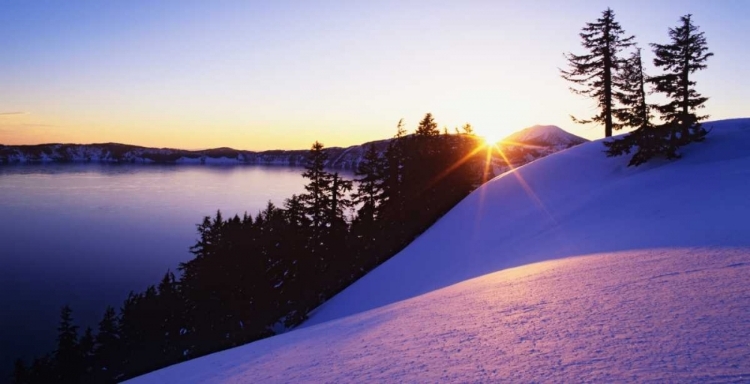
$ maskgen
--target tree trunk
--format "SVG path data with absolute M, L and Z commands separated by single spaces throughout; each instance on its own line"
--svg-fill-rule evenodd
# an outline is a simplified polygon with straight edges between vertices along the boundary
M 612 81 L 611 77 L 612 61 L 610 45 L 611 43 L 610 29 L 609 20 L 605 26 L 604 36 L 606 43 L 606 51 L 604 57 L 604 95 L 605 99 L 604 102 L 605 124 L 605 137 L 611 137 L 613 128 L 612 111 Z
M 689 38 L 690 36 L 689 21 L 687 21 L 685 26 L 686 30 L 685 35 L 684 57 L 682 79 L 683 87 L 682 91 L 683 95 L 681 123 L 681 142 L 688 142 L 689 130 L 688 122 L 689 110 L 689 79 L 690 47 Z

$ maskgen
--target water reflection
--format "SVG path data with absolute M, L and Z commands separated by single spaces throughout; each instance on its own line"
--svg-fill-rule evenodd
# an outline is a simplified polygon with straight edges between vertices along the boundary
M 66 303 L 70 304 L 79 323 L 94 325 L 107 304 L 119 305 L 130 290 L 142 290 L 149 284 L 156 283 L 165 271 L 190 258 L 188 249 L 196 240 L 195 225 L 206 215 L 212 215 L 220 208 L 224 214 L 257 213 L 270 199 L 279 206 L 287 196 L 305 191 L 300 168 L 273 166 L 111 165 L 106 164 L 51 164 L 37 165 L 0 166 L 0 303 L 3 313 L 0 319 L 0 372 L 4 372 L 18 353 L 28 355 L 53 348 L 59 308 Z

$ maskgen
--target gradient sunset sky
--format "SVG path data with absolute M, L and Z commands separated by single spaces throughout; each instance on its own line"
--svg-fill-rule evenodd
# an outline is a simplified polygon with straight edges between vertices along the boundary
M 568 115 L 587 117 L 594 111 L 593 102 L 570 93 L 566 82 L 559 77 L 558 68 L 566 66 L 562 52 L 582 53 L 578 33 L 585 22 L 594 21 L 607 6 L 611 6 L 623 28 L 643 46 L 649 74 L 655 74 L 648 42 L 668 43 L 667 29 L 676 25 L 680 16 L 691 12 L 715 55 L 708 63 L 708 69 L 695 76 L 699 91 L 710 97 L 706 111 L 714 119 L 750 116 L 750 22 L 750 0 L 651 1 L 350 1 L 2 1 L 0 11 L 0 144 L 123 142 L 137 145 L 196 149 L 225 146 L 249 150 L 306 148 L 317 139 L 329 146 L 345 146 L 393 136 L 398 119 L 402 117 L 411 132 L 425 112 L 432 112 L 441 127 L 453 128 L 469 121 L 480 134 L 501 136 L 534 124 L 553 124 L 590 139 L 603 137 L 602 127 L 573 125 Z

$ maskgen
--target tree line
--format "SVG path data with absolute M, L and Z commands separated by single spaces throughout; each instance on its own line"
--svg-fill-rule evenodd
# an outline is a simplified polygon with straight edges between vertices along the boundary
M 571 53 L 565 55 L 570 69 L 561 70 L 561 76 L 572 83 L 571 92 L 596 100 L 598 113 L 589 119 L 572 118 L 575 122 L 603 124 L 606 137 L 611 137 L 613 130 L 624 128 L 635 129 L 627 135 L 604 143 L 608 157 L 634 153 L 628 165 L 637 166 L 659 156 L 672 159 L 680 157 L 679 148 L 688 144 L 704 140 L 707 132 L 699 123 L 709 117 L 698 113 L 708 99 L 696 90 L 696 83 L 692 76 L 697 71 L 705 69 L 707 60 L 714 54 L 709 52 L 704 34 L 694 23 L 690 14 L 681 17 L 679 25 L 669 29 L 670 42 L 665 44 L 650 43 L 655 55 L 653 64 L 663 72 L 659 75 L 649 76 L 644 71 L 640 48 L 635 47 L 634 36 L 628 36 L 615 18 L 614 12 L 609 8 L 594 22 L 587 23 L 580 34 L 585 53 L 579 55 Z M 651 93 L 663 94 L 665 102 L 659 104 L 649 104 L 647 86 L 651 87 Z M 654 111 L 659 113 L 661 124 L 652 123 Z M 621 57 L 622 51 L 633 48 L 627 57 Z
M 270 202 L 259 214 L 227 217 L 219 212 L 197 224 L 199 239 L 190 249 L 194 257 L 179 266 L 179 277 L 167 270 L 161 281 L 142 292 L 131 292 L 119 309 L 107 308 L 96 330 L 88 328 L 81 333 L 74 323 L 71 309 L 66 306 L 61 311 L 56 350 L 28 364 L 18 359 L 13 376 L 14 383 L 42 383 L 115 382 L 193 358 L 270 336 L 303 323 L 310 311 L 398 252 L 491 175 L 480 139 L 473 135 L 470 124 L 464 125 L 462 134 L 441 133 L 432 115 L 428 113 L 420 122 L 414 134 L 407 135 L 401 120 L 396 134 L 383 153 L 372 144 L 367 148 L 352 181 L 326 168 L 327 153 L 322 143 L 316 142 L 311 146 L 303 175 L 307 182 L 304 193 L 287 198 L 280 207 Z

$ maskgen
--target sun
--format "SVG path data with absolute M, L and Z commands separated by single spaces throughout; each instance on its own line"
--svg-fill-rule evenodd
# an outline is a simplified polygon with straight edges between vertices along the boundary
M 498 131 L 489 131 L 485 132 L 479 133 L 479 136 L 482 137 L 487 144 L 492 145 L 499 143 L 504 137 L 503 133 Z

